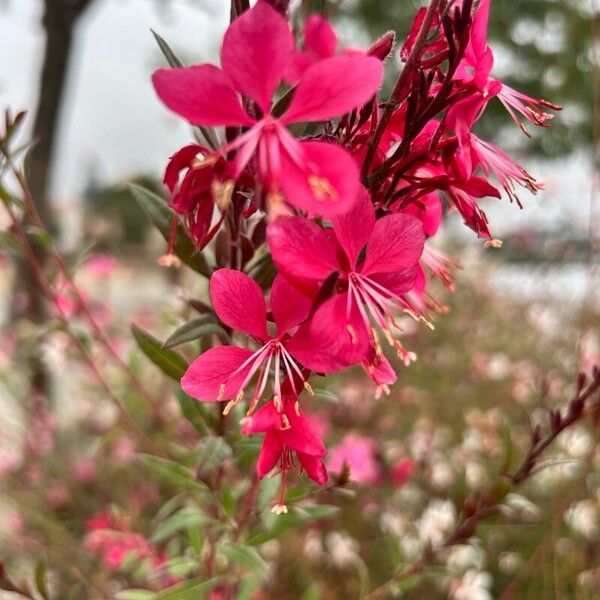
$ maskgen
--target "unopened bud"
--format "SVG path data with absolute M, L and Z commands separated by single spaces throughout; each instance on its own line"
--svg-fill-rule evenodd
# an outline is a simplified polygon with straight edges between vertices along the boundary
M 393 47 L 395 39 L 395 34 L 393 31 L 389 31 L 382 36 L 371 46 L 367 52 L 367 55 L 375 57 L 383 62 L 389 55 Z

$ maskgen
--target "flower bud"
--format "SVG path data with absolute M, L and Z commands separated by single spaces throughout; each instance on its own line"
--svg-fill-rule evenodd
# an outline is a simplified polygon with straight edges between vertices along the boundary
M 380 61 L 384 61 L 390 53 L 393 47 L 395 39 L 395 34 L 393 31 L 389 31 L 382 36 L 371 46 L 367 52 L 368 56 L 373 56 L 379 59 Z

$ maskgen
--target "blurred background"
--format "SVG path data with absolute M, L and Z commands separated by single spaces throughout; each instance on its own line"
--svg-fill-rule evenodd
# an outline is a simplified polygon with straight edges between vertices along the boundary
M 313 598 L 353 598 L 365 583 L 363 563 L 375 580 L 383 578 L 394 559 L 401 560 L 415 550 L 404 539 L 420 543 L 429 518 L 449 510 L 443 503 L 495 469 L 504 426 L 511 424 L 518 441 L 525 413 L 564 402 L 577 370 L 588 368 L 600 355 L 599 250 L 600 232 L 600 9 L 594 0 L 493 0 L 489 38 L 496 55 L 495 75 L 521 91 L 563 105 L 547 130 L 536 129 L 528 140 L 499 107 L 487 113 L 478 135 L 501 145 L 546 186 L 537 196 L 521 193 L 522 210 L 505 199 L 485 203 L 494 236 L 505 242 L 501 250 L 486 250 L 455 214 L 448 220 L 438 245 L 465 268 L 456 275 L 456 295 L 440 290 L 439 300 L 450 307 L 433 333 L 407 328 L 407 344 L 421 359 L 405 371 L 385 405 L 362 401 L 374 393 L 356 372 L 337 378 L 319 406 L 332 448 L 354 448 L 347 433 L 368 441 L 358 453 L 360 465 L 373 461 L 372 474 L 355 481 L 361 502 L 348 504 L 331 528 L 296 537 L 278 560 L 278 598 L 300 598 L 317 581 Z M 145 382 L 157 390 L 168 411 L 176 411 L 170 386 L 132 347 L 128 325 L 136 320 L 161 338 L 170 332 L 189 308 L 181 299 L 206 297 L 204 283 L 189 273 L 161 268 L 156 263 L 165 246 L 127 189 L 127 183 L 138 181 L 164 195 L 160 180 L 168 156 L 192 139 L 190 129 L 163 108 L 151 90 L 150 73 L 165 62 L 150 32 L 156 30 L 185 62 L 218 62 L 219 41 L 229 21 L 229 2 L 222 0 L 0 0 L 0 107 L 28 110 L 24 137 L 37 140 L 28 158 L 27 175 L 40 213 L 72 264 L 81 264 L 76 274 L 114 348 Z M 116 416 L 101 392 L 74 358 L 62 332 L 40 323 L 35 297 L 27 297 L 23 273 L 6 247 L 0 255 L 0 559 L 16 569 L 28 569 L 37 553 L 47 554 L 51 566 L 81 559 L 51 550 L 48 539 L 61 539 L 76 549 L 86 535 L 85 520 L 112 505 L 127 513 L 142 530 L 168 494 L 146 483 L 130 461 L 133 450 L 114 427 Z M 553 492 L 548 494 L 548 479 L 532 488 L 530 497 L 513 498 L 517 510 L 530 509 L 531 524 L 520 532 L 506 531 L 471 552 L 463 570 L 450 571 L 444 587 L 429 587 L 432 594 L 458 594 L 468 571 L 483 574 L 473 585 L 500 598 L 597 597 L 600 478 L 595 437 L 584 428 L 558 451 L 560 460 L 579 461 L 579 467 L 549 470 Z M 334 21 L 345 46 L 366 46 L 385 31 L 394 29 L 402 40 L 420 3 L 415 0 L 304 0 L 298 14 L 321 10 Z M 70 579 L 76 587 L 81 576 L 91 585 L 79 597 L 108 597 L 134 577 L 128 569 L 100 571 L 91 551 Z M 26 417 L 32 405 L 30 349 L 24 339 L 42 348 L 43 368 L 53 403 L 33 425 Z M 327 570 L 351 570 L 344 592 L 333 592 L 319 572 L 318 552 L 329 554 Z M 390 470 L 402 457 L 411 460 L 411 474 L 399 485 L 391 484 Z M 127 400 L 147 429 L 156 426 L 134 393 Z M 121 377 L 102 362 L 112 383 L 129 394 Z M 156 434 L 189 437 L 183 423 Z M 390 82 L 399 67 L 397 51 L 387 64 Z M 110 483 L 121 470 L 128 475 L 117 486 Z M 573 558 L 557 566 L 557 555 Z M 364 520 L 352 520 L 358 506 Z M 574 492 L 561 499 L 558 489 Z M 361 531 L 347 523 L 363 523 Z

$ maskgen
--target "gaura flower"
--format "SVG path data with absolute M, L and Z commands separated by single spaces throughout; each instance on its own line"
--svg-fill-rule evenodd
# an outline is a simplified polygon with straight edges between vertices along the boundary
M 271 290 L 271 309 L 277 330 L 276 335 L 270 335 L 267 330 L 267 310 L 263 293 L 258 283 L 240 271 L 229 269 L 220 269 L 213 274 L 210 283 L 210 294 L 215 311 L 223 323 L 252 337 L 261 346 L 255 351 L 236 346 L 222 346 L 209 349 L 192 362 L 181 381 L 183 390 L 194 398 L 209 402 L 231 400 L 225 409 L 226 413 L 242 399 L 244 392 L 254 375 L 258 373 L 249 412 L 253 411 L 265 390 L 271 370 L 274 366 L 274 404 L 281 409 L 282 387 L 281 372 L 283 371 L 289 380 L 292 391 L 297 394 L 296 385 L 303 386 L 311 391 L 300 366 L 293 356 L 297 354 L 293 336 L 299 324 L 307 318 L 311 305 L 310 299 L 301 294 L 281 277 L 276 277 Z M 311 348 L 305 344 L 297 352 L 302 356 L 310 356 Z
M 162 180 L 172 194 L 170 205 L 176 212 L 185 218 L 187 229 L 198 246 L 202 248 L 210 241 L 218 229 L 222 219 L 210 230 L 215 204 L 223 215 L 228 208 L 233 190 L 233 183 L 231 179 L 232 165 L 220 156 L 211 155 L 207 149 L 197 144 L 190 144 L 182 148 L 171 157 Z M 184 176 L 180 177 L 181 171 L 185 171 Z
M 368 348 L 377 347 L 376 332 L 371 327 L 371 318 L 400 355 L 404 356 L 406 351 L 391 332 L 395 328 L 394 311 L 403 308 L 400 297 L 412 288 L 418 271 L 417 265 L 424 246 L 423 228 L 419 220 L 411 215 L 399 213 L 385 216 L 376 221 L 375 213 L 368 194 L 363 192 L 350 212 L 333 220 L 333 230 L 325 230 L 310 220 L 300 217 L 281 217 L 268 225 L 267 240 L 274 261 L 281 273 L 296 285 L 309 292 L 317 288 L 333 273 L 338 273 L 337 288 L 339 292 L 320 306 L 298 338 L 312 338 L 314 343 L 330 350 L 335 358 L 333 363 L 318 364 L 321 357 L 305 358 L 304 363 L 307 368 L 336 370 L 334 363 L 338 361 L 337 368 L 362 361 Z
M 343 470 L 344 465 L 347 465 L 350 471 L 349 478 L 351 480 L 364 485 L 372 485 L 381 482 L 381 468 L 377 460 L 377 454 L 375 444 L 371 439 L 354 434 L 348 434 L 342 440 L 340 444 L 332 448 L 330 452 L 330 456 L 327 465 L 329 470 L 339 473 Z
M 242 433 L 246 435 L 261 433 L 265 434 L 256 467 L 258 477 L 262 478 L 273 470 L 278 463 L 284 480 L 287 472 L 295 468 L 294 452 L 302 467 L 311 479 L 320 485 L 324 485 L 328 478 L 322 459 L 326 452 L 323 443 L 302 411 L 295 395 L 284 392 L 280 407 L 273 401 L 266 403 L 252 415 L 242 419 Z M 284 490 L 282 486 L 282 497 L 279 505 L 283 505 L 283 496 Z
M 185 68 L 159 69 L 153 74 L 153 83 L 158 95 L 167 107 L 194 124 L 208 126 L 241 126 L 248 129 L 220 150 L 221 155 L 236 149 L 234 178 L 238 177 L 252 158 L 256 157 L 257 170 L 269 193 L 267 198 L 276 203 L 282 192 L 289 203 L 312 214 L 330 216 L 346 212 L 354 201 L 358 188 L 358 168 L 349 153 L 340 146 L 324 142 L 300 142 L 286 129 L 286 125 L 301 122 L 318 122 L 340 116 L 364 104 L 376 93 L 382 78 L 382 64 L 377 58 L 354 53 L 336 56 L 319 61 L 307 69 L 298 83 L 288 107 L 280 117 L 271 113 L 272 98 L 293 56 L 294 42 L 290 27 L 283 17 L 264 1 L 260 0 L 253 8 L 245 12 L 230 25 L 225 34 L 221 51 L 221 69 L 208 63 Z M 251 107 L 241 101 L 241 96 L 254 102 Z

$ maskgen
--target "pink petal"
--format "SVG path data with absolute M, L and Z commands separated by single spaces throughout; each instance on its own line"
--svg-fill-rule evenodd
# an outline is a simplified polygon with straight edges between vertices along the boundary
M 370 345 L 369 332 L 366 331 L 358 310 L 353 303 L 349 316 L 347 316 L 347 293 L 342 293 L 334 296 L 323 303 L 317 310 L 309 322 L 302 325 L 290 341 L 286 343 L 286 347 L 293 357 L 306 367 L 320 373 L 336 372 L 351 365 L 361 363 Z
M 247 369 L 228 379 L 233 372 L 247 359 L 252 355 L 252 351 L 233 346 L 221 346 L 209 349 L 192 362 L 181 380 L 181 387 L 189 395 L 199 400 L 208 401 L 227 400 L 236 396 L 247 373 Z M 222 384 L 226 385 L 220 398 L 219 396 Z
M 275 432 L 270 432 L 265 435 L 258 458 L 256 466 L 257 476 L 261 479 L 266 475 L 271 472 L 276 465 L 283 450 L 283 445 L 279 436 Z
M 304 33 L 304 37 L 305 47 L 323 59 L 333 56 L 335 53 L 337 45 L 337 34 L 327 19 L 318 14 L 313 14 L 307 18 Z
M 297 400 L 293 399 L 286 408 L 285 413 L 288 418 L 290 424 L 290 428 L 280 431 L 280 435 L 285 445 L 297 451 L 314 456 L 321 456 L 325 455 L 326 451 L 324 444 L 312 427 L 309 421 L 302 412 L 298 414 L 294 405 Z
M 342 147 L 331 143 L 321 142 L 303 142 L 301 145 L 304 155 L 305 164 L 299 165 L 286 152 L 282 152 L 282 171 L 285 175 L 280 183 L 288 203 L 311 214 L 329 218 L 345 213 L 353 206 L 360 188 L 358 166 L 350 154 Z
M 436 192 L 424 195 L 416 202 L 414 202 L 402 210 L 404 213 L 413 215 L 421 220 L 423 225 L 424 233 L 427 237 L 431 237 L 439 230 L 442 219 L 442 205 L 438 195 Z
M 191 144 L 183 147 L 171 156 L 164 175 L 163 182 L 166 185 L 170 192 L 173 192 L 177 185 L 180 171 L 189 167 L 194 158 L 200 153 L 208 154 L 208 151 L 204 147 L 197 144 Z
M 238 97 L 225 75 L 218 67 L 208 64 L 204 64 L 183 68 L 159 69 L 153 73 L 152 79 L 157 95 L 168 108 L 194 124 L 210 126 L 218 126 L 251 125 L 255 122 L 246 114 L 241 105 Z
M 246 333 L 260 340 L 265 340 L 268 336 L 266 328 L 266 305 L 263 293 L 258 283 L 242 272 L 230 269 L 220 269 L 212 275 L 210 283 L 210 292 L 213 305 L 218 316 L 225 324 L 232 328 Z
M 327 470 L 321 458 L 298 452 L 297 455 L 300 462 L 309 477 L 319 485 L 324 486 L 328 480 L 328 475 Z
M 293 55 L 285 71 L 284 78 L 287 83 L 294 86 L 299 81 L 310 66 L 315 63 L 317 59 L 305 52 L 300 51 L 296 51 Z
M 253 415 L 243 418 L 241 423 L 242 425 L 241 432 L 245 435 L 250 435 L 260 433 L 264 433 L 270 430 L 276 430 L 280 428 L 281 424 L 281 416 L 277 411 L 273 402 L 271 401 L 265 404 L 257 411 Z
M 367 242 L 373 230 L 375 223 L 375 212 L 368 192 L 364 189 L 359 192 L 358 197 L 354 205 L 350 211 L 333 219 L 333 225 L 336 236 L 340 244 L 344 250 L 349 260 L 351 267 L 355 266 L 360 252 Z
M 423 227 L 420 221 L 411 215 L 401 214 L 392 214 L 384 217 L 377 221 L 367 245 L 365 260 L 361 269 L 364 274 L 392 272 L 415 265 L 422 253 L 424 245 L 424 239 Z
M 382 80 L 383 69 L 382 64 L 377 58 L 354 54 L 344 54 L 320 61 L 307 69 L 297 87 L 289 107 L 282 118 L 282 122 L 287 123 L 317 121 L 327 120 L 344 114 L 363 105 L 372 98 L 377 91 Z
M 295 280 L 320 282 L 332 273 L 340 268 L 337 261 L 335 247 L 323 229 L 310 220 L 302 217 L 287 217 L 283 216 L 268 225 L 267 232 L 267 242 L 274 261 L 280 272 Z
M 271 301 L 271 307 L 274 319 L 277 325 L 277 330 L 280 337 L 286 332 L 298 325 L 307 318 L 313 302 L 306 296 L 300 293 L 297 288 L 288 283 L 282 275 L 278 274 L 275 279 L 272 286 L 270 295 Z
M 282 16 L 265 1 L 261 0 L 252 9 L 245 12 L 230 25 L 224 36 L 221 52 L 221 62 L 223 70 L 231 80 L 236 89 L 256 101 L 264 113 L 268 113 L 272 97 L 282 77 L 294 49 L 294 43 L 292 33 L 288 24 Z
M 401 296 L 414 288 L 416 280 L 419 275 L 419 266 L 417 264 L 397 271 L 384 273 L 377 273 L 369 275 L 369 278 L 378 283 L 397 296 Z

